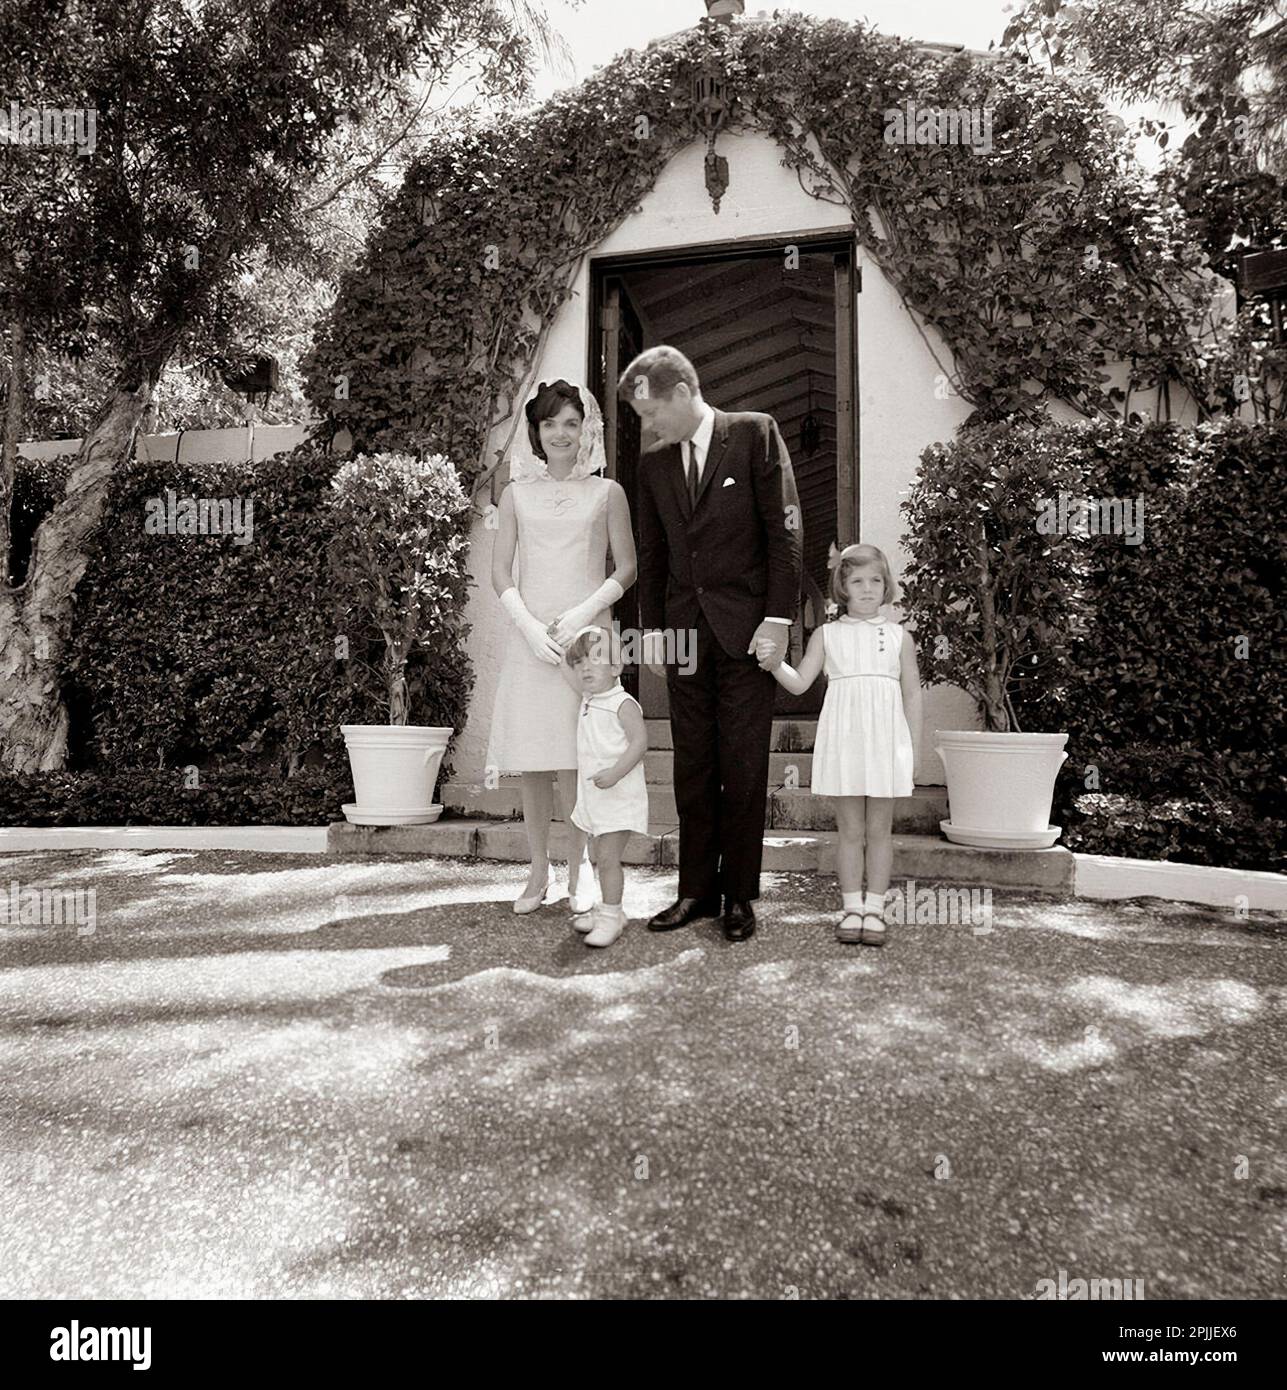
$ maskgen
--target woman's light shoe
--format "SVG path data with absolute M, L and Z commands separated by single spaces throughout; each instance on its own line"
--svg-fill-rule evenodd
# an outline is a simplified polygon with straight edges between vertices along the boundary
M 576 894 L 572 893 L 570 886 L 570 867 L 569 870 L 569 908 L 574 917 L 591 912 L 596 900 L 595 895 L 594 870 L 587 856 L 582 861 L 578 876 L 578 884 Z M 587 925 L 577 929 L 587 931 L 591 928 Z
M 595 903 L 595 890 L 591 888 L 583 888 L 577 883 L 577 891 L 567 894 L 567 905 L 574 917 L 584 916 Z M 580 872 L 585 873 L 584 868 Z
M 597 903 L 594 908 L 592 929 L 585 937 L 586 946 L 605 947 L 614 943 L 622 933 L 627 919 L 622 906 Z
M 591 932 L 595 926 L 597 918 L 593 910 L 595 906 L 595 898 L 592 892 L 586 892 L 583 897 L 579 891 L 577 896 L 569 899 L 573 915 L 572 920 L 573 929 L 578 932 L 584 934 Z
M 529 913 L 555 900 L 550 896 L 552 886 L 548 868 L 546 881 L 540 894 L 520 897 L 513 901 L 513 911 L 517 914 Z

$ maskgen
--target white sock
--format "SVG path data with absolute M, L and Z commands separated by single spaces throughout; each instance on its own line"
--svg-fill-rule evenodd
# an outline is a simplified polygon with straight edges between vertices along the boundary
M 852 912 L 861 913 L 863 909 L 863 901 L 864 895 L 860 890 L 851 892 L 842 892 L 842 906 L 846 913 Z
M 873 914 L 883 918 L 885 893 L 867 892 L 864 896 L 864 905 L 862 911 Z

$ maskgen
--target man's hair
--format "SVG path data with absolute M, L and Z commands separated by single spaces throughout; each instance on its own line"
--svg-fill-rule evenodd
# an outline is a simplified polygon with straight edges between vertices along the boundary
M 564 659 L 569 668 L 574 668 L 578 662 L 588 657 L 594 660 L 604 660 L 617 667 L 623 666 L 620 634 L 614 629 L 596 628 L 592 631 L 585 631 L 576 636 L 568 648 Z
M 680 382 L 685 383 L 694 395 L 700 394 L 700 385 L 696 371 L 691 361 L 677 349 L 668 345 L 659 345 L 647 349 L 634 358 L 621 374 L 617 389 L 618 398 L 623 401 L 657 397 L 667 397 Z

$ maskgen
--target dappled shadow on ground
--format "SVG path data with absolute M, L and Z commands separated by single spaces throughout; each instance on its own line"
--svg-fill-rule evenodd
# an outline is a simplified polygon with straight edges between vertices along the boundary
M 1100 904 L 996 892 L 989 933 L 962 925 L 899 924 L 884 950 L 841 946 L 831 938 L 833 884 L 810 875 L 765 875 L 758 936 L 730 946 L 712 922 L 658 936 L 642 920 L 674 898 L 674 872 L 630 870 L 626 902 L 634 922 L 615 948 L 592 952 L 571 929 L 564 904 L 519 919 L 509 909 L 526 876 L 519 865 L 232 854 L 89 851 L 4 857 L 0 882 L 97 887 L 97 929 L 0 929 L 0 1060 L 6 1123 L 0 1190 L 7 1212 L 0 1294 L 123 1296 L 1024 1296 L 1056 1276 L 1144 1279 L 1147 1297 L 1265 1297 L 1280 1292 L 1284 1173 L 1276 1142 L 1283 1108 L 1283 945 L 1273 920 L 1154 902 Z

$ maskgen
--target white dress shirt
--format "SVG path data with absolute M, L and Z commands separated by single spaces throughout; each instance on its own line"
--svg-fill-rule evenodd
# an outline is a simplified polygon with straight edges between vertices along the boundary
M 697 470 L 696 484 L 700 488 L 705 462 L 709 451 L 715 420 L 713 408 L 702 398 L 697 403 L 702 416 L 694 433 L 687 442 L 691 447 L 681 449 L 681 460 L 691 453 L 694 463 L 685 466 L 695 466 Z M 790 620 L 783 618 L 766 616 L 764 620 L 790 626 Z

